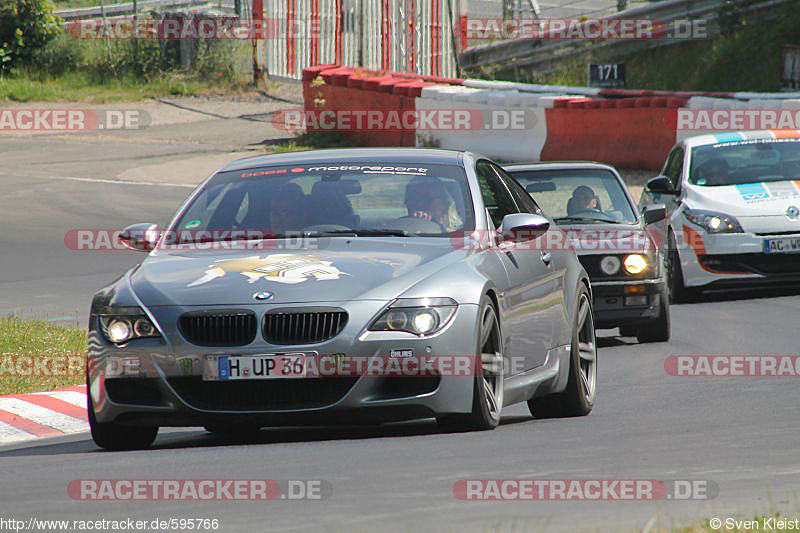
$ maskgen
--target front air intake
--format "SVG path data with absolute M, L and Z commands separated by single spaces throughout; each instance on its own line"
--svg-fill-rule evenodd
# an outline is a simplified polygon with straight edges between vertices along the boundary
M 200 346 L 222 347 L 227 346 L 241 346 L 249 344 L 255 339 L 257 328 L 257 322 L 255 314 L 251 311 L 245 310 L 213 310 L 207 311 L 184 313 L 179 320 L 180 333 L 191 343 Z
M 348 315 L 344 310 L 333 308 L 317 308 L 315 309 L 293 310 L 278 310 L 270 312 L 265 315 L 262 329 L 264 339 L 271 344 L 280 345 L 289 345 L 312 344 L 326 341 L 341 333 L 347 323 Z

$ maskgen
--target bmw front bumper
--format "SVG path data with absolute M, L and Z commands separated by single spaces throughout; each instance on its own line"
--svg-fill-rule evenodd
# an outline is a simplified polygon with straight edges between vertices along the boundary
M 597 329 L 607 329 L 622 326 L 643 324 L 658 319 L 660 315 L 661 298 L 665 295 L 665 285 L 662 278 L 631 281 L 592 281 L 593 297 L 595 316 L 595 324 Z
M 384 307 L 386 302 L 360 301 L 297 305 L 298 310 L 315 305 L 337 306 L 348 311 L 349 320 L 340 334 L 323 343 L 297 346 L 271 345 L 262 340 L 260 324 L 270 305 L 251 306 L 258 318 L 259 333 L 250 345 L 226 348 L 195 346 L 180 334 L 178 323 L 180 315 L 195 308 L 166 306 L 149 309 L 164 337 L 135 339 L 120 347 L 110 343 L 100 330 L 97 317 L 90 317 L 89 362 L 87 366 L 87 381 L 97 421 L 136 425 L 181 426 L 216 425 L 293 425 L 378 422 L 430 417 L 442 414 L 471 412 L 472 407 L 473 377 L 460 375 L 422 376 L 344 376 L 219 382 L 202 380 L 204 358 L 208 355 L 252 355 L 299 352 L 320 355 L 343 354 L 351 356 L 387 356 L 394 350 L 410 351 L 418 356 L 475 355 L 479 306 L 460 304 L 448 327 L 426 339 L 395 332 L 365 332 L 365 328 Z

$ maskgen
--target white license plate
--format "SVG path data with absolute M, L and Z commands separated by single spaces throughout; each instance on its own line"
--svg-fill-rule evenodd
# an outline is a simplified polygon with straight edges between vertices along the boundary
M 211 381 L 255 380 L 299 378 L 305 377 L 307 369 L 306 360 L 307 353 L 291 353 L 287 354 L 232 355 L 209 355 L 204 358 L 203 380 Z
M 764 239 L 763 246 L 764 253 L 770 254 L 787 253 L 800 253 L 800 237 L 788 237 L 790 238 Z

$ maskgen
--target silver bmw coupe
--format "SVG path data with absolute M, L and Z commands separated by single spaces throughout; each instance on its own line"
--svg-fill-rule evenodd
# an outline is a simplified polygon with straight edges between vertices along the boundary
M 325 150 L 265 156 L 235 161 L 212 175 L 189 196 L 165 230 L 146 223 L 127 227 L 119 238 L 129 248 L 149 252 L 143 262 L 94 295 L 89 322 L 88 405 L 92 435 L 98 446 L 114 450 L 149 447 L 161 426 L 203 426 L 210 432 L 233 433 L 280 425 L 347 425 L 434 417 L 447 431 L 491 429 L 499 425 L 502 407 L 525 401 L 536 418 L 578 416 L 590 413 L 596 396 L 596 347 L 590 280 L 572 250 L 531 245 L 546 236 L 551 223 L 524 189 L 494 162 L 471 152 L 395 148 Z

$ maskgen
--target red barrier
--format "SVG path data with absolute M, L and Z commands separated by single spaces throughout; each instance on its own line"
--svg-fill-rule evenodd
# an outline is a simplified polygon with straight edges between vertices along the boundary
M 323 71 L 328 70 L 334 68 L 338 68 L 338 65 L 330 64 L 325 64 L 321 65 L 316 65 L 304 68 L 302 74 L 302 82 L 310 82 Z
M 555 108 L 546 110 L 547 128 L 547 138 L 540 157 L 541 161 L 552 160 L 594 160 L 606 162 L 622 168 L 659 168 L 665 156 L 675 142 L 675 132 L 666 127 L 664 119 L 669 110 L 662 107 L 628 107 L 611 109 L 591 109 Z
M 566 108 L 584 108 L 586 103 L 591 100 L 588 98 L 577 98 L 566 102 Z M 561 106 L 556 105 L 557 108 Z
M 319 86 L 315 87 L 313 84 L 315 79 L 319 76 L 321 72 L 339 67 L 336 65 L 316 65 L 304 68 L 302 74 L 302 85 L 304 105 L 304 109 L 313 109 L 315 105 L 314 101 L 324 100 L 326 95 L 326 90 Z

